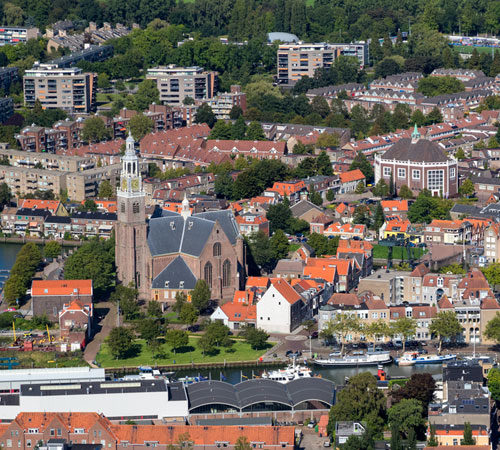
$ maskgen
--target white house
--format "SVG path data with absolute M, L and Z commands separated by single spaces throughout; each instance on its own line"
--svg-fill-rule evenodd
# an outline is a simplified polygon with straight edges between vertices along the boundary
M 210 317 L 212 321 L 221 321 L 232 330 L 236 330 L 241 329 L 244 325 L 255 326 L 256 320 L 256 307 L 253 303 L 255 292 L 236 291 L 232 302 L 226 303 L 218 307 Z
M 302 317 L 303 301 L 301 297 L 289 283 L 283 279 L 279 279 L 273 282 L 257 304 L 257 327 L 262 329 L 270 333 L 290 333 L 301 323 Z

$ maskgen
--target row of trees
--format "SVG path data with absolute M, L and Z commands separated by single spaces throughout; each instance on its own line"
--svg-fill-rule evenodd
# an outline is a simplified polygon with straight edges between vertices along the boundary
M 402 338 L 403 342 L 403 353 L 405 350 L 405 344 L 406 340 L 410 339 L 415 335 L 417 324 L 413 318 L 405 317 L 399 318 L 388 325 L 386 322 L 380 321 L 372 322 L 368 324 L 362 324 L 360 319 L 356 314 L 346 313 L 341 313 L 336 315 L 333 319 L 327 322 L 324 328 L 320 333 L 322 338 L 329 340 L 336 338 L 340 341 L 341 347 L 341 353 L 343 354 L 347 336 L 352 335 L 364 336 L 375 345 L 378 340 L 384 337 L 391 336 L 398 336 Z M 430 333 L 438 337 L 439 341 L 439 354 L 441 351 L 443 340 L 453 339 L 462 333 L 463 329 L 454 312 L 452 311 L 440 311 L 433 320 L 429 329 Z M 500 336 L 500 325 L 499 327 L 499 338 Z

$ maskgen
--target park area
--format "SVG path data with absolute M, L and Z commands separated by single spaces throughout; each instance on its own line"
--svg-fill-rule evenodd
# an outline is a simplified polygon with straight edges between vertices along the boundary
M 274 345 L 274 342 L 268 342 L 265 349 L 255 350 L 244 340 L 232 338 L 233 344 L 231 347 L 220 347 L 212 354 L 203 355 L 201 349 L 196 345 L 201 336 L 190 336 L 188 345 L 177 350 L 175 355 L 173 349 L 166 344 L 162 344 L 159 349 L 154 355 L 144 340 L 140 339 L 135 340 L 133 345 L 126 358 L 120 359 L 116 359 L 112 356 L 107 342 L 103 344 L 96 358 L 97 363 L 104 368 L 121 367 L 147 365 L 155 365 L 164 366 L 176 364 L 207 363 L 216 363 L 257 360 L 270 348 Z
M 389 247 L 376 244 L 373 247 L 373 259 L 387 259 L 388 255 Z M 393 247 L 393 251 L 392 258 L 396 260 L 407 260 L 408 256 L 406 248 L 402 247 Z M 414 247 L 410 247 L 411 255 L 413 259 L 418 259 L 422 257 L 427 252 L 427 248 Z

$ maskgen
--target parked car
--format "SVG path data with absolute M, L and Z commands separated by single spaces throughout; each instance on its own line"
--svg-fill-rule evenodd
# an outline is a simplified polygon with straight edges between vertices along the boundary
M 311 338 L 316 339 L 317 339 L 319 335 L 318 331 L 313 331 L 311 334 Z

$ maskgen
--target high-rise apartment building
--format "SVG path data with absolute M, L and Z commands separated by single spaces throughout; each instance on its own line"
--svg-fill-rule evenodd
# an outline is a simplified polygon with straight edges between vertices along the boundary
M 279 85 L 293 85 L 304 76 L 313 77 L 317 69 L 331 67 L 335 59 L 341 55 L 357 57 L 360 65 L 362 67 L 368 64 L 369 57 L 368 50 L 368 43 L 362 42 L 355 42 L 357 43 L 345 44 L 307 43 L 287 44 L 279 46 L 277 53 L 277 64 L 278 68 L 277 77 Z
M 39 32 L 38 28 L 14 27 L 0 27 L 0 46 L 9 44 L 13 44 L 26 43 L 30 39 L 35 38 L 35 39 L 39 36 Z
M 202 67 L 197 66 L 189 67 L 178 67 L 174 65 L 169 65 L 149 69 L 145 78 L 155 80 L 160 94 L 160 101 L 174 106 L 181 105 L 186 97 L 190 97 L 198 101 L 208 100 L 213 98 L 215 94 L 217 86 L 217 72 L 204 71 Z
M 24 79 L 24 91 L 25 105 L 29 107 L 33 107 L 37 99 L 41 101 L 42 107 L 50 109 L 59 108 L 74 113 L 88 113 L 95 107 L 97 80 L 97 74 L 93 73 L 84 73 L 81 69 L 76 67 L 66 68 L 60 68 L 47 64 L 40 64 L 25 72 Z

